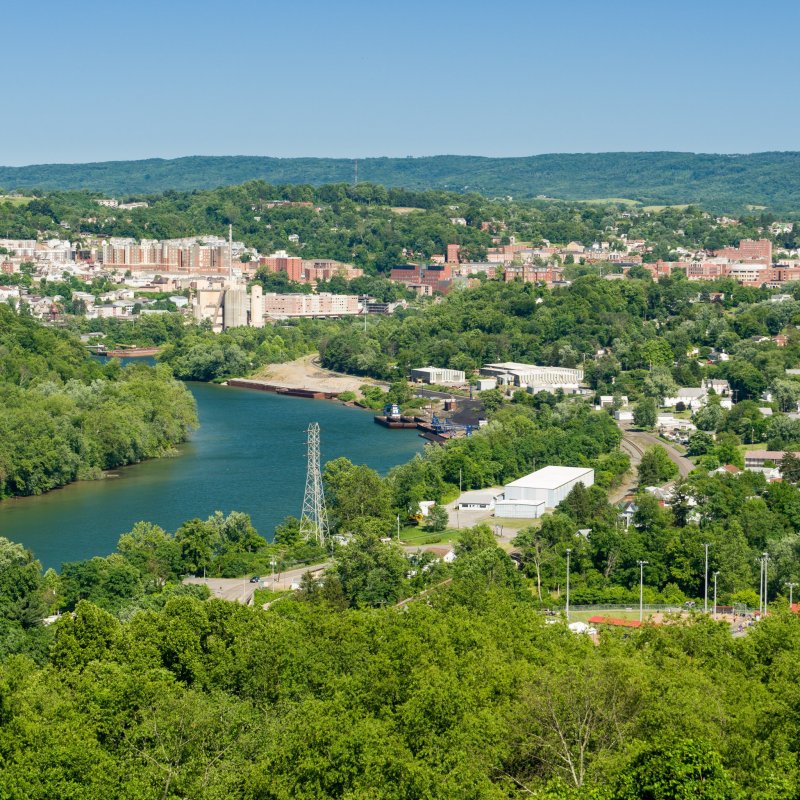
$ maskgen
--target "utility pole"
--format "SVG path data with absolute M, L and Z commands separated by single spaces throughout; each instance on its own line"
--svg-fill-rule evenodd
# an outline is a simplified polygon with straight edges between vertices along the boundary
M 759 597 L 759 616 L 763 616 L 763 600 L 764 592 L 763 588 L 764 584 L 764 564 L 763 555 L 758 559 L 760 566 L 760 574 Z
M 763 609 L 763 616 L 766 617 L 768 613 L 768 568 L 769 556 L 767 552 L 763 552 L 764 566 L 764 573 L 763 590 L 764 594 Z
M 704 584 L 704 613 L 707 613 L 708 599 L 708 549 L 711 543 L 702 543 L 705 550 Z
M 637 562 L 640 568 L 640 596 L 639 621 L 642 622 L 643 620 L 643 568 L 648 562 L 645 560 L 640 560 Z
M 717 617 L 717 579 L 720 571 L 716 571 L 713 573 L 714 583 L 714 588 L 713 611 L 713 618 L 716 619 Z
M 570 588 L 570 560 L 571 548 L 567 548 L 566 551 L 567 559 L 566 582 L 566 618 L 569 623 L 569 610 Z
M 399 543 L 400 537 L 400 522 L 399 515 L 398 513 L 396 517 L 397 531 L 397 539 Z
M 793 604 L 793 588 L 798 585 L 794 582 L 790 582 L 787 584 L 790 592 L 789 601 L 790 611 Z

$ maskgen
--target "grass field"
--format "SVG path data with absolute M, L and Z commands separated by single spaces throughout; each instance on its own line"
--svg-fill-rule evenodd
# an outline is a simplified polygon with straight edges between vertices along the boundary
M 455 529 L 448 529 L 442 532 L 430 532 L 415 526 L 411 526 L 400 529 L 400 541 L 409 545 L 418 545 L 429 544 L 434 545 L 451 543 L 459 540 L 460 536 L 460 531 Z
M 9 203 L 12 205 L 19 206 L 26 205 L 34 199 L 32 197 L 10 196 L 4 195 L 0 195 L 0 203 Z
M 609 197 L 607 198 L 595 198 L 587 200 L 573 201 L 577 203 L 602 205 L 609 204 L 615 204 L 633 207 L 641 205 L 638 201 L 627 198 Z
M 676 204 L 674 205 L 650 205 L 642 207 L 642 210 L 646 212 L 659 212 L 669 208 L 680 210 L 686 209 L 688 206 L 688 204 Z

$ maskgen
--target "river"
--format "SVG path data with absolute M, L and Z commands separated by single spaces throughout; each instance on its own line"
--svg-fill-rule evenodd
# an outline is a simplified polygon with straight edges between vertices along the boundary
M 217 510 L 227 513 L 235 509 L 250 514 L 257 531 L 271 539 L 274 526 L 288 515 L 300 516 L 306 475 L 306 429 L 313 420 L 320 423 L 322 462 L 342 456 L 384 472 L 422 450 L 424 443 L 415 430 L 389 430 L 374 424 L 370 414 L 334 402 L 292 398 L 259 391 L 204 384 L 187 384 L 197 400 L 200 427 L 174 458 L 157 459 L 117 470 L 116 476 L 102 480 L 76 483 L 41 496 L 10 499 L 0 503 L 0 534 L 31 549 L 45 568 L 113 552 L 120 534 L 129 531 L 136 521 L 147 519 L 173 532 L 183 521 L 196 517 L 205 518 Z

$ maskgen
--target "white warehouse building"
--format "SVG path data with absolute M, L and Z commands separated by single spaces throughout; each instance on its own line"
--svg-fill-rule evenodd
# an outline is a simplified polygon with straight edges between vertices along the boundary
M 588 488 L 594 484 L 594 470 L 589 468 L 554 466 L 548 466 L 505 485 L 502 495 L 497 496 L 495 503 L 495 516 L 511 518 L 538 518 L 548 509 L 555 508 L 579 482 Z
M 463 371 L 429 366 L 422 368 L 416 368 L 411 370 L 411 380 L 421 382 L 428 384 L 447 384 L 451 383 L 460 384 L 465 382 L 465 372 Z

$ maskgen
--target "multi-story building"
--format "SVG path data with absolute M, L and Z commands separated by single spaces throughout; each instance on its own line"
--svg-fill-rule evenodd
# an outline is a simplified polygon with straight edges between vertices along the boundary
M 428 287 L 431 292 L 419 291 L 420 294 L 432 293 L 436 291 L 446 294 L 452 289 L 452 268 L 450 264 L 438 264 L 430 265 L 408 264 L 400 266 L 393 267 L 390 274 L 390 280 L 405 284 L 416 291 L 415 287 Z
M 746 261 L 759 263 L 769 267 L 772 262 L 772 244 L 770 240 L 766 239 L 754 240 L 742 239 L 737 247 L 732 247 L 726 248 L 716 251 L 715 256 L 738 262 Z
M 227 274 L 235 264 L 241 264 L 239 257 L 248 250 L 242 242 L 229 243 L 220 236 L 206 236 L 169 240 L 141 240 L 113 238 L 102 245 L 102 259 L 104 267 L 121 268 L 133 271 L 181 272 L 191 274 Z
M 0 239 L 0 247 L 4 248 L 12 253 L 17 257 L 24 260 L 30 260 L 34 258 L 36 250 L 37 243 L 35 239 L 7 239 Z
M 291 256 L 285 251 L 278 251 L 268 256 L 264 256 L 259 259 L 259 264 L 266 267 L 272 273 L 285 272 L 290 280 L 297 282 L 303 282 L 303 259 L 297 256 Z
M 544 266 L 538 266 L 531 264 L 526 264 L 517 266 L 512 265 L 505 267 L 504 278 L 504 282 L 512 282 L 516 280 L 520 280 L 524 283 L 544 283 L 549 285 L 562 280 L 562 269 L 551 264 Z
M 264 316 L 275 318 L 298 317 L 334 317 L 359 314 L 362 309 L 357 295 L 336 295 L 328 293 L 312 294 L 287 294 L 265 293 L 263 296 Z

